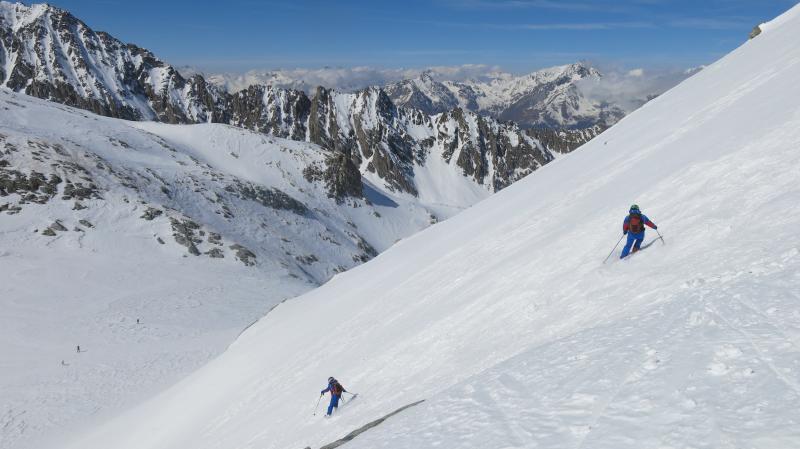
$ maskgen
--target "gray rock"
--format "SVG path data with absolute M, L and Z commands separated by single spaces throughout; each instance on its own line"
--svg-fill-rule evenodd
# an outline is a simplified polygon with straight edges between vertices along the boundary
M 392 412 L 366 424 L 352 431 L 340 439 L 319 448 L 322 449 L 334 449 L 339 447 L 354 439 L 361 434 L 381 424 L 387 419 L 402 412 L 407 409 L 422 403 L 425 400 L 420 400 L 406 405 Z
M 63 200 L 75 199 L 76 200 L 84 200 L 94 198 L 100 199 L 99 192 L 97 186 L 92 183 L 85 184 L 81 182 L 72 183 L 71 181 L 66 183 L 62 197 Z
M 218 233 L 213 232 L 209 232 L 208 241 L 208 243 L 216 245 L 222 245 L 222 236 Z
M 89 221 L 85 219 L 81 219 L 80 218 L 79 223 L 88 228 L 92 228 L 94 227 L 92 223 Z
M 251 266 L 255 265 L 255 260 L 257 256 L 251 251 L 245 247 L 239 244 L 230 245 L 230 249 L 236 251 L 236 258 L 247 266 Z
M 54 231 L 59 231 L 63 232 L 69 230 L 58 220 L 55 221 L 55 222 L 50 225 L 49 229 L 53 230 Z
M 208 251 L 205 254 L 212 258 L 224 258 L 224 254 L 223 251 L 219 248 L 213 248 Z
M 147 207 L 147 208 L 144 213 L 139 217 L 148 221 L 151 221 L 160 216 L 163 214 L 163 211 L 152 207 Z
M 318 262 L 318 258 L 315 255 L 311 254 L 312 255 L 302 256 L 296 256 L 295 259 L 299 262 L 305 265 L 310 265 L 316 262 Z
M 186 247 L 188 252 L 193 255 L 198 256 L 201 254 L 196 245 L 203 241 L 195 235 L 195 232 L 200 229 L 200 225 L 189 219 L 179 220 L 174 218 L 170 218 L 171 225 L 173 232 L 173 237 L 178 244 Z
M 538 128 L 531 128 L 526 131 L 527 135 L 538 140 L 545 147 L 551 151 L 556 153 L 565 154 L 573 151 L 602 133 L 607 128 L 603 125 L 595 125 L 591 127 L 580 129 L 560 129 Z
M 279 189 L 265 187 L 257 184 L 236 180 L 233 184 L 226 187 L 225 189 L 243 199 L 257 202 L 266 207 L 282 210 L 287 210 L 299 215 L 307 215 L 309 212 L 307 207 L 301 202 L 295 199 Z M 229 211 L 225 206 L 223 209 Z
M 326 184 L 329 197 L 336 199 L 337 202 L 342 202 L 345 197 L 354 197 L 359 198 L 363 197 L 363 189 L 360 171 L 348 155 L 340 153 L 336 153 L 326 158 L 326 168 L 323 174 L 323 178 Z
M 760 26 L 755 26 L 751 31 L 749 34 L 749 39 L 753 39 L 758 36 L 762 33 L 762 28 L 761 30 Z

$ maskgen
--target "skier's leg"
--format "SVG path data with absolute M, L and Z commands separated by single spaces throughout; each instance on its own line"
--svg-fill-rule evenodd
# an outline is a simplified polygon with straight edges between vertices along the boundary
M 631 233 L 629 232 L 627 235 L 627 240 L 625 245 L 620 256 L 620 259 L 626 257 L 629 253 L 633 244 L 635 239 Z
M 644 233 L 640 233 L 642 234 L 637 234 L 635 237 L 635 241 L 633 247 L 633 252 L 637 252 L 639 250 L 644 239 Z
M 338 408 L 339 396 L 333 395 L 331 395 L 331 399 L 327 412 L 328 415 L 332 415 L 334 408 Z

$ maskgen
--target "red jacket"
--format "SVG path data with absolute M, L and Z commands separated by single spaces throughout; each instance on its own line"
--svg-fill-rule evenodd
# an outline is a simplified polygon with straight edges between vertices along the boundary
M 657 226 L 653 222 L 648 219 L 648 217 L 643 214 L 639 214 L 639 218 L 633 218 L 636 219 L 640 219 L 643 224 L 652 228 L 653 229 L 657 229 Z M 623 233 L 629 232 L 631 228 L 631 213 L 624 219 L 623 228 Z M 644 232 L 644 227 L 642 226 L 642 232 Z

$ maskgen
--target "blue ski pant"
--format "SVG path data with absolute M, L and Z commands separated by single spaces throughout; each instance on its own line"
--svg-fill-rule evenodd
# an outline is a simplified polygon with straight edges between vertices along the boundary
M 632 248 L 639 249 L 644 239 L 645 234 L 644 232 L 636 233 L 632 233 L 628 232 L 627 236 L 627 240 L 626 244 L 623 249 L 620 257 L 621 259 L 627 256 L 630 252 Z
M 333 411 L 334 408 L 338 408 L 338 404 L 340 397 L 339 395 L 333 395 L 332 393 L 330 403 L 327 410 L 327 415 L 331 415 Z

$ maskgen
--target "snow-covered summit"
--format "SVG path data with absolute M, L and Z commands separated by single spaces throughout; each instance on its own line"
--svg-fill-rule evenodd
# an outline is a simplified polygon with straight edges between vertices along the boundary
M 35 96 L 56 101 L 107 116 L 138 120 L 157 120 L 172 123 L 219 121 L 221 96 L 214 87 L 207 87 L 202 77 L 183 78 L 174 68 L 161 61 L 148 51 L 131 44 L 124 43 L 103 32 L 95 32 L 84 23 L 66 11 L 46 4 L 27 6 L 17 3 L 1 2 L 0 30 L 2 37 L 0 42 L 0 85 Z
M 50 12 L 57 13 L 65 13 L 63 11 L 46 4 L 34 4 L 29 6 L 16 2 L 12 3 L 4 0 L 0 2 L 0 15 L 5 23 L 10 24 L 13 31 L 17 31 L 21 28 L 37 20 L 42 16 Z
M 797 5 L 763 34 L 649 103 L 576 152 L 558 160 L 482 203 L 397 245 L 369 263 L 334 278 L 329 284 L 276 308 L 242 335 L 225 354 L 150 402 L 76 438 L 68 448 L 242 448 L 319 447 L 410 403 L 425 400 L 346 444 L 353 448 L 481 447 L 608 448 L 720 447 L 793 448 L 800 446 L 800 316 L 797 311 L 800 282 L 800 209 L 800 102 L 800 9 Z M 600 263 L 620 235 L 620 222 L 632 202 L 639 203 L 665 237 L 629 260 Z M 311 415 L 320 389 L 331 374 L 360 396 L 329 421 Z
M 398 105 L 415 108 L 431 113 L 438 113 L 457 107 L 506 120 L 511 120 L 526 126 L 557 128 L 583 128 L 595 125 L 610 126 L 624 116 L 625 112 L 619 106 L 602 104 L 587 98 L 576 85 L 579 81 L 598 80 L 603 76 L 597 69 L 585 63 L 576 63 L 544 69 L 520 76 L 500 72 L 488 77 L 458 81 L 437 81 L 431 74 L 424 73 L 419 77 L 386 86 L 387 92 Z

